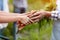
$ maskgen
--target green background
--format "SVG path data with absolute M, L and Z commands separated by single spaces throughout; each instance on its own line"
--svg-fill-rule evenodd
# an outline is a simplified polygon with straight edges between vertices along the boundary
M 46 18 L 42 19 L 39 23 L 34 23 L 34 24 L 27 25 L 24 29 L 22 29 L 19 34 L 20 34 L 20 37 L 18 38 L 18 40 L 22 39 L 21 40 L 50 40 L 50 37 L 51 37 L 52 23 L 53 21 L 49 19 L 47 20 Z M 47 3 L 44 4 L 44 3 L 42 3 L 42 0 L 28 0 L 28 8 L 27 8 L 27 12 L 32 10 L 48 10 L 48 11 L 51 11 L 51 8 L 49 8 L 49 6 L 50 4 Z M 8 27 L 6 29 L 4 29 L 4 33 L 3 34 L 11 39 L 10 40 L 13 40 L 13 23 L 9 23 Z M 9 8 L 10 8 L 10 12 L 13 12 L 13 3 L 12 3 L 12 0 L 9 0 Z M 46 4 L 47 4 L 47 5 Z

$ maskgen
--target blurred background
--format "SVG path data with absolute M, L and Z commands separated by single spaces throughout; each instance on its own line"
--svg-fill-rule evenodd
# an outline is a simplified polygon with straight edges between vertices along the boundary
M 49 19 L 48 20 L 45 18 L 40 21 L 40 22 L 29 25 L 28 25 L 17 34 L 18 36 L 17 35 L 18 39 L 19 40 L 50 40 L 51 36 L 52 28 L 53 21 Z M 27 0 L 28 2 L 28 7 L 26 12 L 33 10 L 43 10 L 50 11 L 54 10 L 56 6 L 55 5 L 55 0 Z M 9 40 L 13 40 L 13 23 L 9 23 L 8 27 L 5 29 L 4 30 L 3 35 L 9 37 L 11 39 Z M 9 0 L 9 4 L 10 12 L 11 12 L 15 11 L 12 9 L 14 9 L 13 5 L 13 1 L 11 0 Z

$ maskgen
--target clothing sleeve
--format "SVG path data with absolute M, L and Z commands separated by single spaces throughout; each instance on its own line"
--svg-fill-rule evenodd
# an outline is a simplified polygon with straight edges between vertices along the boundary
M 56 0 L 56 6 L 57 4 L 56 11 L 52 11 L 51 14 L 51 18 L 54 20 L 60 20 L 60 0 Z
M 8 4 L 8 0 L 0 0 L 0 11 L 10 12 L 9 11 Z M 6 28 L 8 24 L 9 23 L 0 23 L 0 29 Z
M 27 8 L 28 7 L 27 0 L 13 0 L 14 7 L 15 6 L 19 8 L 24 7 L 22 8 Z
M 51 14 L 51 19 L 56 20 L 60 20 L 60 11 L 52 11 Z

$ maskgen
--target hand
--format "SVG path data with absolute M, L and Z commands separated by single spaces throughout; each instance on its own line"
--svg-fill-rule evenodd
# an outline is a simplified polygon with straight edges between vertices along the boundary
M 23 23 L 23 22 L 17 21 L 17 25 L 18 25 L 18 30 L 20 30 L 24 28 L 24 26 L 28 25 L 29 24 L 33 23 L 33 21 L 31 19 L 29 19 L 29 22 L 25 22 Z M 36 12 L 35 10 L 34 11 L 32 10 L 31 12 L 25 13 L 23 14 L 25 16 L 25 15 L 28 16 L 30 18 L 31 15 L 33 15 Z M 26 19 L 28 19 L 26 18 Z M 23 17 L 22 17 L 23 18 Z M 24 20 L 24 19 L 23 19 Z M 26 21 L 26 20 L 25 21 Z
M 32 15 L 29 16 L 30 19 L 34 21 L 32 22 L 37 22 L 42 19 L 45 15 L 45 13 L 44 15 L 42 11 L 38 11 Z
M 48 18 L 49 17 L 51 16 L 51 12 L 49 11 L 40 11 L 40 15 L 41 14 Z
M 28 15 L 21 15 L 19 20 L 17 21 L 19 21 L 23 24 L 27 24 L 25 23 L 29 22 L 29 17 L 26 16 Z
M 37 22 L 43 18 L 45 17 L 48 18 L 51 16 L 51 12 L 47 11 L 38 11 L 28 17 L 32 20 L 34 21 L 32 22 Z
M 29 17 L 30 21 L 28 22 L 26 23 L 28 24 L 22 24 L 20 21 L 19 23 L 19 27 L 18 25 L 19 30 L 23 29 L 25 25 L 26 25 L 37 22 L 42 19 L 42 18 L 46 16 L 47 17 L 48 16 L 50 12 L 44 11 L 37 11 L 39 12 L 35 11 L 32 11 L 27 14 L 24 15 L 27 15 Z
M 26 25 L 37 22 L 41 19 L 43 15 L 39 13 L 41 12 L 39 11 L 40 12 L 32 11 L 27 14 L 24 15 L 27 15 L 30 19 L 29 23 L 28 21 Z M 23 29 L 25 25 L 25 24 L 20 23 L 22 22 L 17 22 L 19 23 L 18 29 L 19 27 L 19 30 Z

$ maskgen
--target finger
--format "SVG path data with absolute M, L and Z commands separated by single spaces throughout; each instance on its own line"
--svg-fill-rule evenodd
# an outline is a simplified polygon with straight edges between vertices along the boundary
M 21 24 L 21 21 L 17 21 L 17 24 Z
M 32 10 L 31 13 L 32 14 L 36 13 L 37 11 L 36 10 Z
M 41 15 L 37 15 L 39 16 L 32 17 L 31 20 L 34 20 L 39 19 L 43 16 Z
M 25 24 L 27 25 L 33 23 L 34 23 L 34 21 L 30 19 L 28 20 L 30 21 Z
M 20 23 L 18 26 L 18 29 L 22 27 Z
M 25 27 L 22 27 L 17 30 L 21 30 Z
M 21 27 L 23 23 L 22 24 L 19 20 L 17 25 L 19 26 L 17 27 Z
M 30 19 L 28 20 L 30 21 L 25 24 L 27 25 L 32 23 L 34 22 Z
M 29 20 L 29 24 L 34 23 L 34 21 L 30 19 Z
M 28 24 L 31 24 L 33 22 L 29 21 Z
M 26 25 L 31 24 L 31 22 L 27 22 L 29 23 L 26 23 Z
M 22 25 L 19 25 L 18 29 L 21 29 L 23 26 L 23 29 L 25 25 L 24 24 L 20 24 Z
M 34 17 L 41 14 L 42 13 L 38 12 L 30 16 L 31 17 L 29 18 Z
M 18 29 L 22 23 L 19 21 L 18 20 L 17 24 Z
M 29 17 L 27 22 L 26 20 L 26 25 L 34 22 L 32 21 Z
M 32 12 L 25 13 L 26 15 L 31 14 L 33 14 L 37 11 L 35 10 L 30 11 Z
M 28 25 L 30 23 L 28 22 L 24 25 Z
M 28 16 L 29 16 L 35 13 L 36 11 L 37 10 L 33 10 L 30 12 L 24 14 Z
M 39 22 L 40 19 L 37 19 L 33 21 L 35 22 L 33 23 L 38 22 Z
M 26 25 L 25 24 L 21 24 L 19 29 L 24 28 Z
M 28 23 L 31 24 L 31 21 Z
M 37 12 L 36 10 L 32 10 L 28 16 L 28 17 L 32 17 L 30 16 Z
M 31 19 L 29 19 L 31 23 L 33 23 L 35 22 Z
M 25 24 L 29 21 L 25 20 L 22 20 L 21 23 L 23 24 Z

